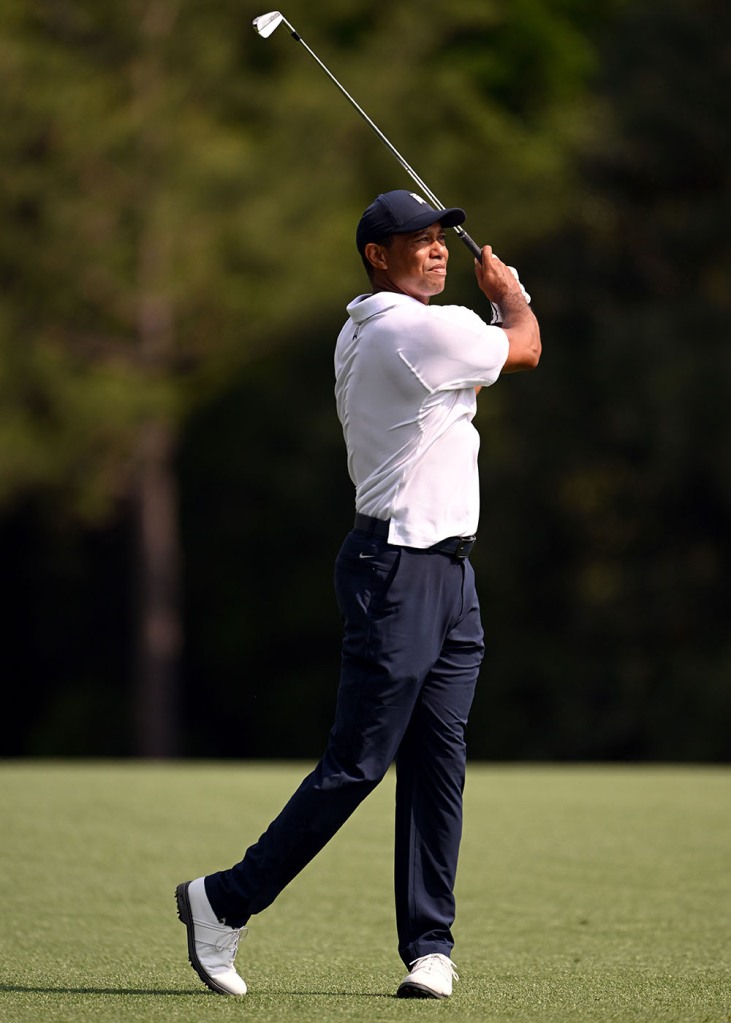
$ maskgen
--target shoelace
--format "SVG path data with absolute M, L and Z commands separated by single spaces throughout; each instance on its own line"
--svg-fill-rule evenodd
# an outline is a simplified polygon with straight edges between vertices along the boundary
M 222 951 L 227 951 L 230 955 L 232 964 L 236 956 L 241 935 L 241 930 L 233 930 L 228 933 L 224 933 L 215 941 L 215 947 Z
M 200 945 L 206 945 L 219 952 L 228 952 L 232 966 L 236 955 L 240 940 L 247 935 L 247 928 L 235 929 L 202 921 L 195 921 L 198 925 L 196 940 Z
M 453 962 L 447 957 L 437 953 L 432 953 L 417 959 L 410 964 L 410 969 L 412 973 L 417 969 L 422 969 L 429 973 L 451 971 L 451 976 L 456 982 L 460 979 Z

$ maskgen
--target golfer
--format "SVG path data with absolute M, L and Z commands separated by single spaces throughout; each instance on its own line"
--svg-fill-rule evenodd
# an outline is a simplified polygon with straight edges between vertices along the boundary
M 495 383 L 501 373 L 535 368 L 541 351 L 539 327 L 516 274 L 485 247 L 474 269 L 488 320 L 497 306 L 501 327 L 462 307 L 429 303 L 445 289 L 448 259 L 445 230 L 464 222 L 462 209 L 435 210 L 415 193 L 399 190 L 377 196 L 357 225 L 356 243 L 371 281 L 371 292 L 352 301 L 335 349 L 335 393 L 355 495 L 355 522 L 336 559 L 335 590 L 344 625 L 341 671 L 334 722 L 323 757 L 261 837 L 234 866 L 177 886 L 179 919 L 186 925 L 190 962 L 206 986 L 221 994 L 244 995 L 247 989 L 233 962 L 249 917 L 264 910 L 327 843 L 391 767 L 396 763 L 395 902 L 399 954 L 408 972 L 396 991 L 400 997 L 448 998 L 457 975 L 452 962 L 455 882 L 462 827 L 462 799 L 466 762 L 465 730 L 485 647 L 470 555 L 478 525 L 478 435 L 472 424 L 479 390 Z

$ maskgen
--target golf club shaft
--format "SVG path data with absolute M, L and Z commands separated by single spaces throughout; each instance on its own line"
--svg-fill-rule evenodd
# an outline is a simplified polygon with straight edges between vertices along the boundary
M 282 21 L 287 27 L 294 40 L 300 43 L 327 75 L 362 118 L 376 134 L 436 209 L 446 208 L 367 114 L 347 91 L 299 34 L 286 18 L 282 17 Z M 455 226 L 454 230 L 476 259 L 481 259 L 481 248 L 461 226 Z

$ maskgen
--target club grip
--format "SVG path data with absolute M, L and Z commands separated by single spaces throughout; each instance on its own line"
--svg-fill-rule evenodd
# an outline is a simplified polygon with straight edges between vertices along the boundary
M 457 230 L 461 240 L 472 253 L 476 259 L 481 260 L 481 248 L 463 228 L 459 227 Z

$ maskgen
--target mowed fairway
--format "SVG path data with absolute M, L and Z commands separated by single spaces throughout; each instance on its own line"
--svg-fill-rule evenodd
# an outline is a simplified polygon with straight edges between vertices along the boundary
M 203 988 L 186 962 L 185 930 L 176 918 L 173 895 L 176 883 L 232 864 L 268 824 L 310 765 L 281 764 L 16 762 L 0 766 L 2 913 L 0 917 L 0 1019 L 5 1023 L 250 1020 L 272 1023 L 307 1023 L 433 1020 L 534 1021 L 545 1023 L 632 1021 L 728 1021 L 731 1013 L 731 770 L 724 768 L 469 765 L 454 958 L 462 977 L 450 1002 L 399 1001 L 392 996 L 403 972 L 396 953 L 391 887 L 393 777 L 389 777 L 316 860 L 268 911 L 253 920 L 237 961 L 251 991 L 243 1000 L 216 996 Z

